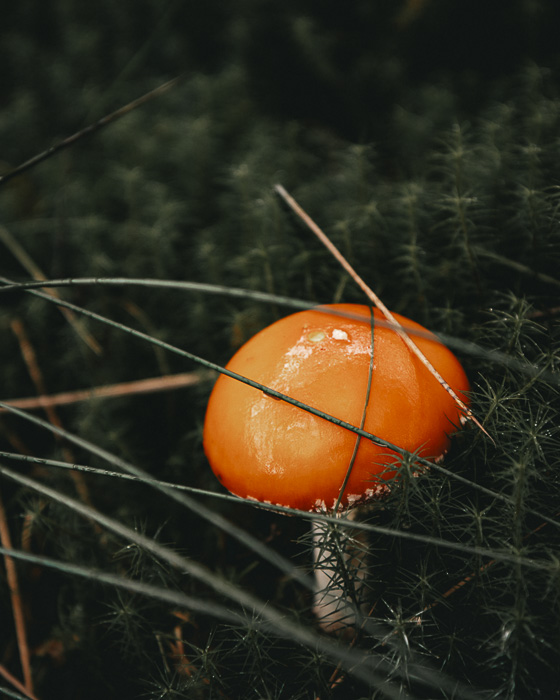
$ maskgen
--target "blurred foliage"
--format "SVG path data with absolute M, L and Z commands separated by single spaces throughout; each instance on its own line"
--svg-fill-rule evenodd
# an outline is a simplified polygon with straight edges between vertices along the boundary
M 367 588 L 371 619 L 387 636 L 363 632 L 357 645 L 388 658 L 404 697 L 451 697 L 433 674 L 431 687 L 423 686 L 407 668 L 419 660 L 491 698 L 550 698 L 557 690 L 559 609 L 558 529 L 534 514 L 556 518 L 559 500 L 558 457 L 560 103 L 556 30 L 560 8 L 543 0 L 453 3 L 436 0 L 285 1 L 281 4 L 258 0 L 76 2 L 49 0 L 5 6 L 0 30 L 1 174 L 176 75 L 185 76 L 176 88 L 0 187 L 1 223 L 47 277 L 138 277 L 206 282 L 320 302 L 364 300 L 336 264 L 275 196 L 272 186 L 279 181 L 300 201 L 389 307 L 445 335 L 462 359 L 473 383 L 473 408 L 496 443 L 469 429 L 457 437 L 445 466 L 465 479 L 508 497 L 503 501 L 435 471 L 419 480 L 400 480 L 386 505 L 363 516 L 367 522 L 522 558 L 506 561 L 374 533 Z M 24 565 L 19 570 L 26 604 L 38 697 L 331 698 L 383 697 L 335 667 L 321 652 L 275 636 L 250 623 L 234 626 L 191 612 L 181 614 L 158 601 Z M 3 399 L 36 394 L 13 324 L 22 321 L 49 394 L 194 369 L 194 364 L 91 320 L 86 325 L 103 350 L 99 356 L 88 348 L 54 306 L 26 294 L 0 296 L 0 383 Z M 63 427 L 163 478 L 217 491 L 202 452 L 201 429 L 210 382 L 179 392 L 90 402 L 58 410 Z M 83 480 L 95 507 L 183 553 L 312 627 L 310 595 L 228 535 L 144 487 L 87 475 Z M 76 286 L 59 292 L 66 299 L 217 363 L 225 363 L 240 344 L 287 310 L 248 299 L 149 288 Z M 15 543 L 42 554 L 130 576 L 169 589 L 207 598 L 205 588 L 135 547 L 103 534 L 65 508 L 5 482 L 3 495 Z M 306 568 L 310 565 L 308 523 L 206 497 L 203 502 Z M 83 448 L 67 452 L 60 441 L 15 417 L 1 416 L 0 449 L 107 467 Z M 64 474 L 36 466 L 24 471 L 73 496 L 81 485 Z M 21 281 L 31 276 L 11 250 L 0 242 L 0 275 Z M 13 630 L 5 623 L 0 636 L 3 664 L 19 673 Z M 2 617 L 10 619 L 7 584 L 1 576 Z

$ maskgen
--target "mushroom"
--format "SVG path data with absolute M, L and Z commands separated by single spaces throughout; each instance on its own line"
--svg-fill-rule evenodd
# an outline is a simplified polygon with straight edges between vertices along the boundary
M 463 414 L 457 403 L 406 345 L 394 329 L 386 325 L 379 310 L 356 304 L 335 304 L 291 314 L 264 329 L 243 345 L 229 362 L 226 368 L 374 435 L 402 449 L 432 461 L 442 458 L 450 445 L 450 435 L 462 422 Z M 348 514 L 352 508 L 378 499 L 388 491 L 401 463 L 400 453 L 353 434 L 347 429 L 225 375 L 220 375 L 210 396 L 204 424 L 204 449 L 212 469 L 225 488 L 242 498 L 326 514 Z M 467 402 L 468 380 L 457 358 L 434 335 L 415 322 L 394 313 L 397 322 L 414 335 L 414 342 L 455 393 Z M 318 588 L 314 612 L 331 622 L 323 622 L 323 627 L 330 629 L 352 623 L 336 589 L 329 585 L 331 576 L 324 565 L 325 549 L 319 545 L 326 532 L 325 522 L 314 525 L 315 561 Z M 325 597 L 321 597 L 318 589 L 326 589 Z

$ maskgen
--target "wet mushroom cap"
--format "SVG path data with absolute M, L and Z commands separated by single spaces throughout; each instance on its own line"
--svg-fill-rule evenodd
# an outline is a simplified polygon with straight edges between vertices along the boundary
M 220 375 L 209 398 L 204 427 L 204 449 L 215 475 L 228 490 L 241 497 L 306 510 L 334 508 L 354 450 L 356 434 L 229 377 Z M 359 427 L 366 402 L 372 343 L 369 306 L 338 304 L 291 314 L 259 332 L 240 348 L 226 368 L 353 425 Z M 374 309 L 373 369 L 364 430 L 393 444 L 434 461 L 448 450 L 451 434 L 460 427 L 462 414 L 455 402 L 392 328 L 386 328 L 382 314 Z M 375 498 L 395 475 L 395 466 L 401 463 L 398 453 L 362 438 L 341 504 L 345 506 Z M 411 335 L 415 343 L 464 402 L 470 386 L 462 366 L 452 352 L 420 325 L 394 313 L 395 318 L 409 331 L 419 330 L 423 335 Z M 348 318 L 326 309 L 359 317 Z

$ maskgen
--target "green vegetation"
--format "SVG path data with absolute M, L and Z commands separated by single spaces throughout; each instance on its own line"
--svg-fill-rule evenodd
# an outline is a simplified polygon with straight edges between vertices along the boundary
M 17 566 L 35 693 L 37 698 L 322 698 L 550 698 L 557 692 L 560 642 L 560 530 L 559 427 L 560 99 L 556 45 L 558 10 L 539 0 L 511 2 L 503 10 L 472 1 L 467 12 L 444 2 L 295 2 L 77 2 L 55 0 L 38 4 L 33 15 L 20 3 L 4 8 L 0 40 L 2 108 L 0 112 L 0 176 L 177 75 L 183 77 L 171 89 L 10 179 L 0 180 L 0 273 L 4 286 L 36 277 L 77 280 L 55 289 L 63 300 L 144 335 L 77 313 L 70 320 L 51 299 L 19 289 L 0 289 L 0 400 L 60 393 L 195 371 L 198 383 L 173 391 L 95 399 L 45 410 L 0 415 L 2 502 Z M 456 437 L 444 464 L 417 479 L 399 478 L 384 506 L 362 514 L 352 533 L 370 551 L 363 595 L 366 614 L 354 640 L 322 634 L 312 614 L 310 518 L 290 517 L 225 497 L 202 455 L 202 421 L 213 379 L 202 366 L 168 346 L 222 365 L 250 335 L 291 310 L 284 298 L 315 303 L 365 300 L 333 259 L 283 205 L 272 188 L 280 181 L 327 233 L 388 307 L 438 332 L 461 359 L 473 384 L 472 408 L 492 439 L 471 426 Z M 0 570 L 0 668 L 23 679 L 7 569 Z M 336 523 L 326 541 L 344 586 L 355 588 L 338 546 L 346 541 Z M 188 282 L 247 290 L 242 296 L 201 288 L 167 288 L 149 280 Z M 103 469 L 200 489 L 193 493 L 103 474 Z M 7 697 L 26 697 L 4 673 L 0 685 Z M 91 466 L 92 472 L 70 470 L 61 464 Z M 92 278 L 121 278 L 119 283 L 93 283 Z M 259 291 L 278 298 L 262 302 Z

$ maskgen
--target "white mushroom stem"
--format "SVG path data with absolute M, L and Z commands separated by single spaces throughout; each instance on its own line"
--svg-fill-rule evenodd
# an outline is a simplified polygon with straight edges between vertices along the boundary
M 358 625 L 367 569 L 367 545 L 361 532 L 353 531 L 346 527 L 338 527 L 322 521 L 313 521 L 312 528 L 315 587 L 313 611 L 323 631 L 341 633 Z M 351 510 L 348 514 L 340 517 L 348 520 L 354 520 L 357 510 Z

